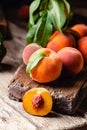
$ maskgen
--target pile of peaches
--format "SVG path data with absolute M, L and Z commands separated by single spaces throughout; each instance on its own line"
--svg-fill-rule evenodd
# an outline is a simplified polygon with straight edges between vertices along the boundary
M 50 38 L 50 39 L 46 45 L 46 47 L 44 48 L 38 45 L 38 43 L 32 43 L 28 45 L 24 48 L 22 58 L 23 56 L 23 61 L 26 65 L 26 72 L 31 78 L 37 82 L 42 83 L 52 82 L 53 81 L 60 77 L 60 76 L 63 72 L 66 74 L 72 75 L 76 75 L 80 73 L 82 70 L 84 66 L 84 65 L 87 61 L 87 25 L 83 24 L 76 24 L 69 29 L 62 33 L 55 31 Z M 42 88 L 35 88 L 26 92 L 23 98 L 23 106 L 25 110 L 29 113 L 33 115 L 37 115 L 42 116 L 46 115 L 51 111 L 52 107 L 52 98 L 50 94 L 46 89 Z

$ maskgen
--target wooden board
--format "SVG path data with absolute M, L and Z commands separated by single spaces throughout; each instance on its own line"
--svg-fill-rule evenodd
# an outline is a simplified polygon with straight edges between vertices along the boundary
M 55 81 L 50 83 L 42 84 L 39 83 L 34 81 L 28 76 L 27 77 L 26 71 L 26 67 L 25 65 L 21 65 L 16 72 L 12 80 L 9 85 L 9 97 L 17 101 L 22 101 L 22 98 L 25 92 L 30 89 L 32 88 L 39 87 L 43 87 L 47 89 L 49 91 L 53 98 L 53 110 L 57 111 L 57 112 L 59 111 L 63 113 L 70 114 L 74 114 L 77 110 L 84 99 L 86 96 L 87 98 L 87 66 L 85 67 L 81 73 L 75 76 L 68 78 L 70 77 L 62 77 L 62 76 Z

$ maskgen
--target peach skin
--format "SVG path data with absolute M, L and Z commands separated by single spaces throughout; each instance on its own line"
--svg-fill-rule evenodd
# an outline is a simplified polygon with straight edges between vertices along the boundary
M 87 36 L 83 36 L 85 37 L 80 38 L 77 44 L 78 44 L 78 48 L 82 54 L 84 58 L 84 61 L 87 62 Z
M 41 48 L 41 46 L 39 46 L 39 45 L 35 43 L 32 43 L 26 46 L 25 47 L 22 54 L 23 62 L 27 65 L 29 59 L 32 53 Z
M 81 37 L 86 36 L 87 34 L 87 25 L 83 24 L 75 24 L 75 25 L 71 27 L 71 29 L 77 32 L 80 36 Z
M 74 35 L 72 35 L 68 33 L 66 34 L 62 34 L 57 31 L 55 31 L 48 42 L 46 48 L 49 48 L 56 52 L 57 52 L 61 49 L 65 47 L 69 47 L 67 46 L 71 47 L 75 46 L 76 43 L 74 42 L 76 42 L 73 36 Z
M 55 80 L 60 76 L 62 68 L 62 62 L 60 58 L 56 53 L 57 52 L 55 52 L 50 49 L 46 48 L 43 48 L 39 49 L 32 54 L 29 60 L 26 70 L 27 73 L 31 75 L 29 76 L 34 80 L 41 83 L 45 83 L 50 82 Z
M 70 74 L 74 74 L 72 75 L 77 74 L 83 69 L 84 64 L 84 60 L 82 55 L 80 51 L 78 49 L 70 47 L 66 47 L 64 48 L 59 51 L 58 51 L 57 55 L 58 53 L 58 57 L 59 55 L 61 59 L 63 64 L 63 69 L 64 69 L 66 73 Z

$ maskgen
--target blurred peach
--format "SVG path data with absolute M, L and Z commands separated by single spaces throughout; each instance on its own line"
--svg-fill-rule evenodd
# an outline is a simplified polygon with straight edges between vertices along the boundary
M 82 54 L 84 58 L 85 62 L 87 62 L 87 36 L 80 38 L 78 42 L 78 48 Z
M 23 5 L 19 8 L 18 13 L 19 17 L 22 19 L 28 19 L 29 17 L 29 6 L 27 5 Z
M 23 61 L 27 66 L 28 62 L 28 61 L 32 53 L 41 48 L 41 46 L 40 46 L 35 43 L 32 43 L 26 46 L 25 47 L 22 54 Z
M 80 37 L 82 37 L 87 35 L 87 25 L 83 24 L 75 24 L 75 25 L 71 27 L 71 29 L 79 33 Z
M 76 42 L 74 37 L 72 37 L 74 36 L 68 33 L 64 34 L 60 33 L 57 31 L 55 31 L 48 42 L 46 48 L 49 48 L 56 52 L 57 52 L 61 49 L 65 47 L 72 47 L 76 45 Z
M 78 49 L 70 47 L 66 47 L 64 48 L 59 51 L 57 52 L 59 53 L 57 53 L 60 58 L 61 58 L 63 65 L 63 69 L 64 69 L 66 73 L 71 74 L 77 74 L 82 70 L 84 65 L 84 61 L 83 57 L 81 53 Z

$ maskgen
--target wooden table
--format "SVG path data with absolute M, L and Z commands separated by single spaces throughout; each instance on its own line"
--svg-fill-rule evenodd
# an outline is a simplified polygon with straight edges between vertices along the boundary
M 22 28 L 10 21 L 9 22 L 9 27 L 12 35 L 12 39 L 10 40 L 5 40 L 4 43 L 7 49 L 7 54 L 4 59 L 3 62 L 4 63 L 12 65 L 10 66 L 12 67 L 8 69 L 10 70 L 5 70 L 0 72 L 0 130 L 86 130 L 87 128 L 87 99 L 85 100 L 81 106 L 78 111 L 74 116 L 64 115 L 60 113 L 52 112 L 48 115 L 49 116 L 43 117 L 33 116 L 26 113 L 23 108 L 21 102 L 14 101 L 8 98 L 8 86 L 10 81 L 13 77 L 14 74 L 16 70 L 22 63 L 22 53 L 23 49 L 26 44 L 26 38 L 27 30 L 23 28 Z

